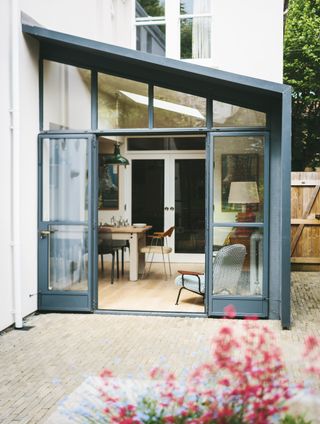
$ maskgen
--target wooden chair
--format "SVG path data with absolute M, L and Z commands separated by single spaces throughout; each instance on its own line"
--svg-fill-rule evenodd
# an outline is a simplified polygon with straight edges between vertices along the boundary
M 146 237 L 151 238 L 151 242 L 149 246 L 146 246 L 140 249 L 140 252 L 149 255 L 149 260 L 151 255 L 151 259 L 149 262 L 149 267 L 146 273 L 147 263 L 146 259 L 146 263 L 142 278 L 149 274 L 153 261 L 155 254 L 162 254 L 163 263 L 164 267 L 165 279 L 167 279 L 167 274 L 165 260 L 165 254 L 169 255 L 168 256 L 169 273 L 172 275 L 171 272 L 170 253 L 172 252 L 172 248 L 168 246 L 167 237 L 171 237 L 175 228 L 174 226 L 163 232 L 155 232 L 151 235 Z

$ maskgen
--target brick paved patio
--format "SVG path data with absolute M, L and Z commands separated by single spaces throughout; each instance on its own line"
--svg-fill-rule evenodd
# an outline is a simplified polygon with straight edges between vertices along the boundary
M 208 359 L 210 352 L 210 341 L 224 321 L 218 319 L 180 318 L 70 314 L 48 314 L 29 317 L 27 324 L 33 327 L 30 331 L 7 331 L 0 336 L 0 423 L 41 423 L 53 412 L 59 400 L 79 386 L 87 376 L 98 374 L 102 368 L 107 367 L 120 377 L 131 376 L 138 378 L 145 375 L 154 365 L 163 364 L 180 375 L 186 370 Z M 286 361 L 290 377 L 294 380 L 299 380 L 302 376 L 302 368 L 299 356 L 303 341 L 306 335 L 312 334 L 320 337 L 320 273 L 292 273 L 293 317 L 294 323 L 291 331 L 282 331 L 278 321 L 261 321 L 260 324 L 266 324 L 275 331 Z M 241 331 L 242 321 L 231 322 Z

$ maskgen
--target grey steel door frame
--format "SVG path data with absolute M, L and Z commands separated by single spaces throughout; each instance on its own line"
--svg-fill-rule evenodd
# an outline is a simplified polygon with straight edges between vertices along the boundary
M 38 248 L 38 309 L 42 310 L 91 312 L 96 307 L 97 297 L 97 267 L 93 258 L 97 258 L 97 213 L 96 209 L 97 201 L 97 164 L 96 139 L 95 135 L 82 133 L 76 134 L 65 133 L 51 134 L 40 134 L 38 137 Z M 44 221 L 42 216 L 43 204 L 43 140 L 56 140 L 58 139 L 70 140 L 81 139 L 86 139 L 88 144 L 88 217 L 87 221 Z M 68 226 L 87 225 L 88 229 L 88 289 L 83 291 L 60 291 L 49 290 L 49 248 L 50 226 L 59 226 L 67 225 Z
M 206 144 L 206 250 L 205 269 L 206 291 L 206 310 L 209 316 L 224 316 L 224 307 L 230 304 L 234 305 L 237 311 L 237 316 L 248 316 L 253 315 L 261 317 L 268 317 L 269 265 L 269 175 L 270 158 L 269 131 L 249 131 L 251 132 L 241 131 L 236 132 L 224 131 L 213 131 L 207 133 Z M 264 219 L 263 224 L 249 223 L 242 224 L 244 227 L 263 228 L 263 289 L 262 296 L 213 296 L 213 229 L 216 227 L 225 227 L 242 226 L 238 223 L 214 223 L 213 215 L 214 183 L 214 167 L 215 139 L 221 137 L 245 137 L 248 136 L 260 136 L 264 137 Z

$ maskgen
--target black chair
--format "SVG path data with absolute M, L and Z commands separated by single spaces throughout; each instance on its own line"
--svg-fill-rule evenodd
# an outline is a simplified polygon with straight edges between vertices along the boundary
M 119 278 L 119 250 L 121 250 L 121 269 L 122 277 L 124 274 L 124 252 L 126 248 L 129 248 L 129 240 L 112 240 L 112 246 L 115 250 L 116 248 L 117 264 L 117 278 Z
M 103 274 L 104 272 L 104 266 L 103 255 L 107 254 L 111 254 L 112 255 L 111 276 L 111 284 L 113 284 L 114 280 L 115 257 L 115 254 L 117 254 L 117 278 L 119 278 L 119 274 L 118 255 L 118 248 L 113 246 L 113 244 L 111 238 L 103 237 L 105 238 L 99 238 L 98 247 L 98 255 L 100 255 L 101 259 L 101 269 Z

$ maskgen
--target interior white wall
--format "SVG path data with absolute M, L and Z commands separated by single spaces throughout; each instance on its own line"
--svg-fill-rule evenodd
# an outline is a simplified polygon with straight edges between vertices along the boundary
M 11 244 L 11 150 L 10 127 L 10 116 L 9 112 L 10 102 L 10 87 L 9 83 L 10 77 L 10 37 L 9 0 L 2 0 L 0 3 L 0 37 L 1 41 L 0 48 L 1 59 L 0 74 L 0 90 L 1 94 L 0 101 L 1 143 L 0 168 L 0 194 L 2 206 L 0 210 L 0 230 L 1 234 L 0 241 L 0 267 L 1 271 L 0 280 L 0 330 L 10 325 L 13 321 L 13 291 L 11 283 L 12 279 Z
M 283 54 L 283 12 L 283 0 L 213 0 L 213 65 L 219 69 L 244 75 L 277 82 L 282 82 Z

